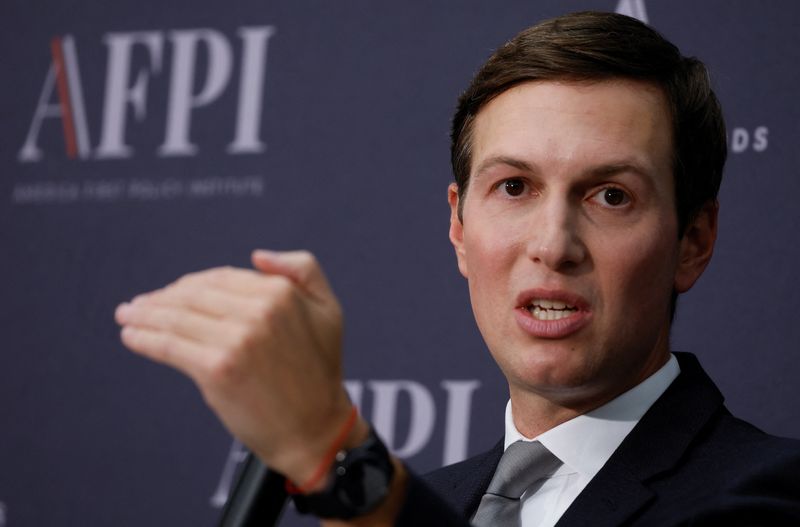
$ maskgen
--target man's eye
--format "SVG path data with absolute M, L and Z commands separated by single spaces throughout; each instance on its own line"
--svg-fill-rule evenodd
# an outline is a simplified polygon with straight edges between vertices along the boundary
M 614 187 L 608 187 L 603 189 L 593 196 L 594 200 L 598 201 L 603 205 L 613 207 L 618 207 L 626 204 L 630 202 L 630 198 L 624 190 Z
M 506 193 L 510 196 L 518 196 L 522 194 L 525 190 L 525 184 L 522 180 L 518 179 L 509 179 L 502 183 L 502 187 Z

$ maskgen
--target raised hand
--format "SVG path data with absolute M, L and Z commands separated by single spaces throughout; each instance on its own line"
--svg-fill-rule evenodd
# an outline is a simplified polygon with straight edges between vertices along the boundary
M 341 309 L 319 265 L 310 253 L 301 251 L 280 253 L 258 250 L 251 255 L 255 270 L 224 267 L 188 274 L 162 289 L 140 295 L 116 309 L 116 320 L 122 326 L 121 337 L 124 344 L 136 353 L 178 369 L 194 380 L 207 402 L 230 431 L 270 466 L 297 482 L 307 481 L 348 416 L 351 406 L 342 384 L 341 360 L 342 318 Z M 363 434 L 366 425 L 361 421 L 353 433 Z

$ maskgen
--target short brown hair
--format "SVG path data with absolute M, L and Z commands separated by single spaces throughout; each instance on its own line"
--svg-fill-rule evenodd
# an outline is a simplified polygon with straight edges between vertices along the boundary
M 451 163 L 458 188 L 460 220 L 463 201 L 468 186 L 471 167 L 471 143 L 474 119 L 483 106 L 503 92 L 520 83 L 539 80 L 553 80 L 589 82 L 623 78 L 650 82 L 663 90 L 669 103 L 673 122 L 673 165 L 679 238 L 695 214 L 708 202 L 716 199 L 727 154 L 725 127 L 720 104 L 711 87 L 706 67 L 696 58 L 684 57 L 675 46 L 647 25 L 631 17 L 612 13 L 580 12 L 545 21 L 523 31 L 495 52 L 477 73 L 468 88 L 461 96 L 452 122 Z

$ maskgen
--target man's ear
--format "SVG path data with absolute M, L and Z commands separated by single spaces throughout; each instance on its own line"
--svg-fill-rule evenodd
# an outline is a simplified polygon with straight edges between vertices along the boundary
M 682 293 L 688 291 L 702 274 L 707 266 L 711 259 L 717 234 L 718 202 L 714 200 L 706 203 L 690 222 L 680 242 L 679 257 L 675 275 L 674 286 L 677 293 Z
M 468 278 L 466 259 L 463 238 L 463 225 L 458 213 L 459 207 L 459 202 L 458 187 L 455 183 L 451 183 L 448 188 L 448 200 L 451 212 L 450 219 L 449 238 L 454 247 L 457 258 L 459 270 L 464 277 Z

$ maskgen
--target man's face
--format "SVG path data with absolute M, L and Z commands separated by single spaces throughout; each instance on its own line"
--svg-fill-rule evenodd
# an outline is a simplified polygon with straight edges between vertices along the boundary
M 686 291 L 700 275 L 707 259 L 698 266 L 697 253 L 702 251 L 692 235 L 678 238 L 672 167 L 671 117 L 662 91 L 646 83 L 620 80 L 592 83 L 529 82 L 505 91 L 485 106 L 474 120 L 471 176 L 463 205 L 463 223 L 457 218 L 457 187 L 450 186 L 451 222 L 450 237 L 456 249 L 460 270 L 468 281 L 474 315 L 486 343 L 509 382 L 511 392 L 534 393 L 576 408 L 597 406 L 645 379 L 667 361 L 670 297 L 673 290 Z

